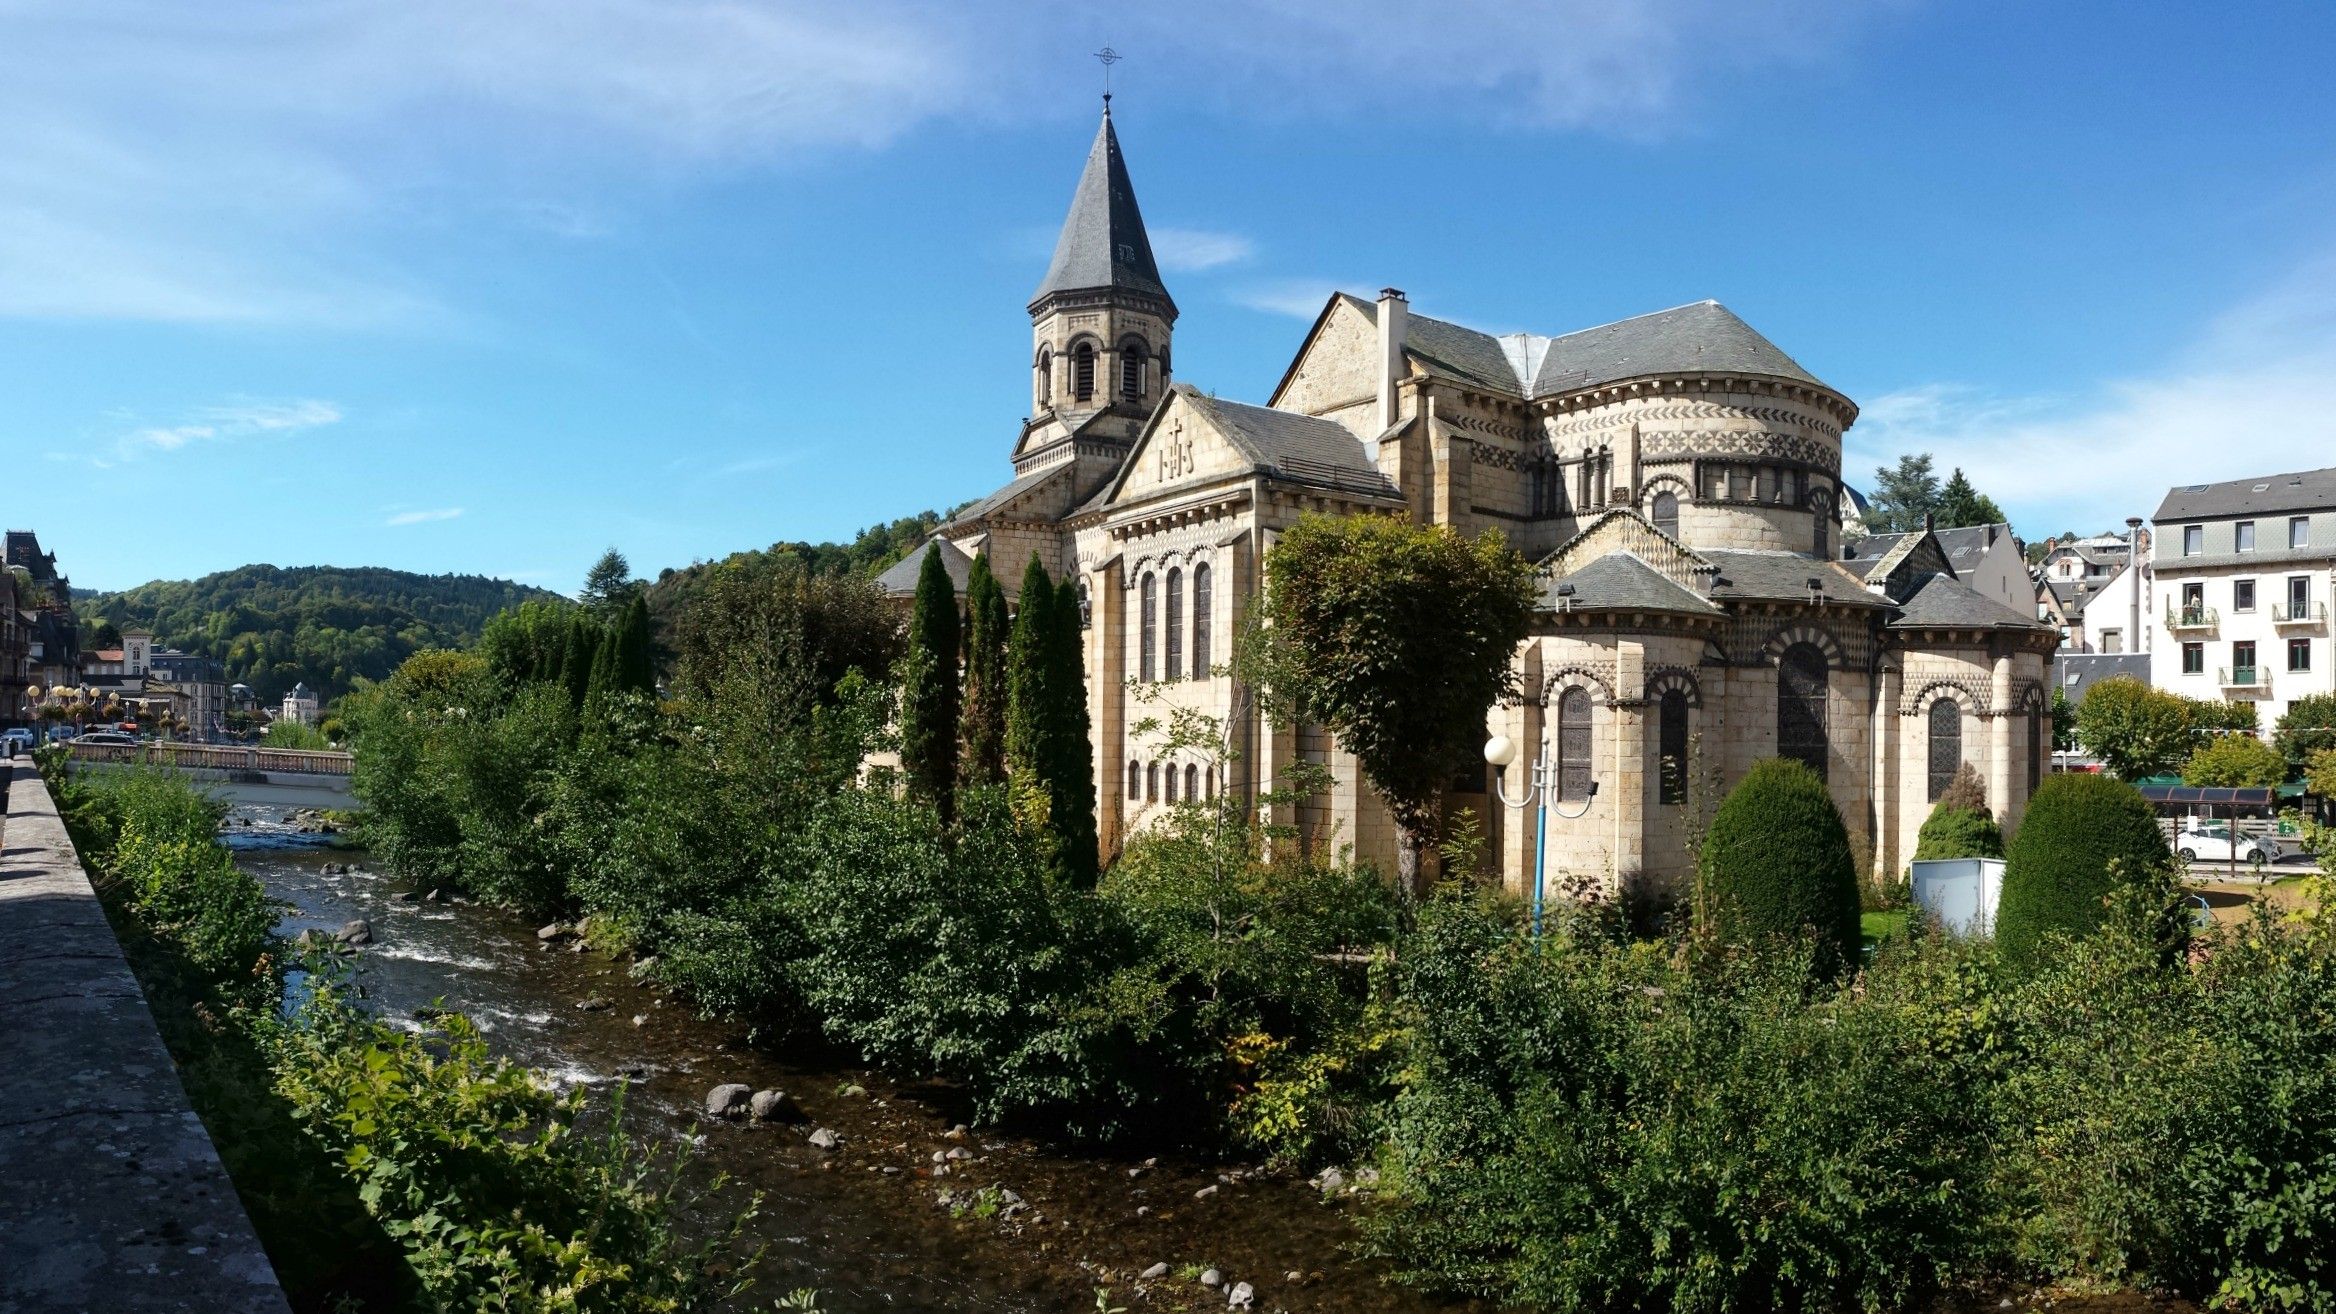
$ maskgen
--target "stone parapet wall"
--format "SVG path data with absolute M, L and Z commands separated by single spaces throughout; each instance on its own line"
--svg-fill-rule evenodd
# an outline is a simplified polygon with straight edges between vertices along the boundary
M 6 821 L 0 824 L 0 1049 L 8 1060 L 0 1069 L 0 1309 L 20 1314 L 98 1310 L 127 1314 L 161 1311 L 286 1314 L 288 1304 L 221 1162 L 183 1089 L 135 979 L 42 781 L 28 760 L 0 761 L 0 778 L 8 781 Z

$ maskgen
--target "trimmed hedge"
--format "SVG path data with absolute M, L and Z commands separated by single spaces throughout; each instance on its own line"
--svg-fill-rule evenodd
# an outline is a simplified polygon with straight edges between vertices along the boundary
M 1737 944 L 1815 932 L 1818 942 L 1813 956 L 1816 970 L 1829 974 L 1859 959 L 1860 903 L 1856 865 L 1845 826 L 1822 780 L 1799 760 L 1774 758 L 1757 763 L 1721 804 L 1708 833 L 1700 862 L 1704 911 L 1721 938 Z
M 1992 814 L 1984 810 L 1948 808 L 1943 800 L 1921 826 L 1914 860 L 1969 858 L 2002 858 L 2006 852 L 2003 832 Z
M 2035 793 L 2009 851 L 1995 927 L 1996 944 L 2007 962 L 2024 967 L 2037 963 L 2047 936 L 2056 931 L 2082 937 L 2097 931 L 2106 919 L 2105 899 L 2119 880 L 2130 881 L 2165 866 L 2171 859 L 2152 807 L 2133 786 L 2104 775 L 2074 773 L 2052 776 Z

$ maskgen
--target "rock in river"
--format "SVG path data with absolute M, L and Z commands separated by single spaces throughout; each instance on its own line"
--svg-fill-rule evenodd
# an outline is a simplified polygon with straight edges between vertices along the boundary
M 737 1117 L 747 1109 L 752 1088 L 742 1083 L 725 1083 L 714 1087 L 707 1093 L 704 1103 L 705 1112 L 710 1116 L 723 1117 Z
M 803 1112 L 793 1099 L 781 1091 L 768 1089 L 753 1093 L 750 1104 L 751 1116 L 758 1122 L 780 1121 L 795 1122 L 803 1120 Z
M 1153 1263 L 1140 1274 L 1141 1280 L 1155 1280 L 1166 1276 L 1170 1270 L 1170 1266 L 1164 1261 Z
M 816 1148 L 832 1151 L 840 1147 L 840 1138 L 832 1130 L 822 1127 L 811 1133 L 809 1137 L 809 1143 Z
M 359 946 L 372 943 L 373 935 L 369 922 L 363 919 L 354 919 L 344 924 L 338 933 L 336 938 L 344 945 Z
M 1245 1310 L 1254 1307 L 1255 1293 L 1252 1284 L 1246 1281 L 1235 1283 L 1228 1295 L 1228 1308 Z

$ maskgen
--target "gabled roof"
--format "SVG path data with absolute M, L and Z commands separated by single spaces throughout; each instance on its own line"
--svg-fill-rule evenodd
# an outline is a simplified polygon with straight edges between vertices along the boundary
M 1361 442 L 1344 426 L 1319 417 L 1214 398 L 1185 383 L 1175 383 L 1172 389 L 1216 428 L 1248 459 L 1256 470 L 1284 481 L 1389 498 L 1400 497 L 1397 489 L 1366 453 Z
M 1738 599 L 1805 602 L 1812 596 L 1807 582 L 1816 579 L 1828 605 L 1844 605 L 1883 608 L 1892 604 L 1866 590 L 1863 580 L 1838 563 L 1791 552 L 1774 551 L 1701 549 L 1699 555 L 1711 561 L 1718 569 L 1710 594 L 1715 601 Z
M 2009 538 L 2012 532 L 2007 524 L 1998 524 L 1931 530 L 1950 566 L 1959 577 L 1967 577 L 1980 565 L 1999 534 Z M 1852 570 L 1871 578 L 1871 567 L 1902 542 L 1916 534 L 1876 534 L 1857 539 L 1850 545 L 1845 562 Z
M 910 553 L 901 561 L 883 572 L 875 582 L 886 595 L 894 597 L 909 597 L 915 594 L 926 554 L 938 552 L 955 593 L 962 595 L 968 585 L 972 558 L 945 538 L 936 536 Z
M 2071 705 L 2081 704 L 2091 686 L 2103 679 L 2128 676 L 2147 682 L 2151 674 L 2149 653 L 2061 653 L 2054 654 L 2052 680 Z
M 2336 510 L 2336 467 L 2206 484 L 2182 485 L 2171 490 L 2151 519 L 2156 522 L 2241 516 L 2251 514 Z
M 1107 106 L 1076 189 L 1049 266 L 1032 300 L 1033 304 L 1055 293 L 1096 289 L 1127 289 L 1171 300 L 1161 280 Z
M 1719 615 L 1722 609 L 1680 585 L 1632 553 L 1616 552 L 1597 557 L 1564 576 L 1544 576 L 1540 605 L 1545 611 L 1568 607 L 1593 610 L 1660 611 L 1702 615 Z M 1571 586 L 1571 594 L 1560 595 L 1560 586 Z
M 1887 629 L 1933 628 L 1979 628 L 2042 631 L 2054 628 L 1977 592 L 1946 575 L 1933 575 L 1901 605 L 1900 614 L 1889 622 Z
M 1057 480 L 1071 478 L 1073 466 L 1066 462 L 1017 478 L 1005 486 L 959 510 L 946 522 L 952 527 L 970 525 L 1009 509 L 1014 503 L 1028 495 L 1038 492 Z M 1051 519 L 1056 517 L 1048 515 L 1036 518 Z
M 1523 333 L 1499 336 L 1416 313 L 1406 314 L 1406 351 L 1428 369 L 1530 399 L 1561 394 L 1632 378 L 1684 373 L 1761 375 L 1826 386 L 1725 306 L 1708 300 L 1552 337 Z M 1376 303 L 1341 293 L 1347 299 L 1376 322 Z

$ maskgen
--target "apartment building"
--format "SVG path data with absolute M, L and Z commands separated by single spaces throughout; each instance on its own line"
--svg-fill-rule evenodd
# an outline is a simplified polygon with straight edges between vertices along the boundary
M 2330 589 L 2336 565 L 2336 468 L 2173 488 L 2153 516 L 2155 596 L 2163 600 L 2160 640 L 2152 653 L 2152 683 L 2190 697 L 2248 699 L 2258 704 L 2260 725 L 2267 734 L 2296 697 L 2331 691 Z

